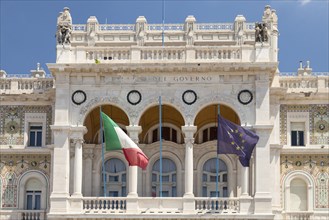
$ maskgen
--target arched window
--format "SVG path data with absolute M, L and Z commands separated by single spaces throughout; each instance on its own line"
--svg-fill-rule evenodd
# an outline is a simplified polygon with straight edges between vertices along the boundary
M 107 160 L 105 163 L 105 178 L 107 193 L 108 196 L 113 197 L 125 197 L 127 192 L 126 191 L 126 167 L 123 161 L 119 159 L 115 158 L 114 158 Z M 102 187 L 104 186 L 103 181 L 103 173 L 101 174 L 102 178 Z M 103 191 L 104 193 L 104 188 Z
M 290 201 L 294 201 L 292 202 L 290 202 L 290 210 L 293 211 L 306 211 L 308 210 L 307 203 L 307 185 L 305 181 L 299 178 L 295 178 L 291 181 L 290 186 Z
M 216 197 L 216 168 L 217 158 L 213 158 L 208 160 L 207 160 L 203 166 L 202 185 L 202 196 L 205 197 Z M 224 161 L 223 161 L 219 159 L 219 163 L 218 188 L 219 196 L 224 197 L 228 197 L 228 193 L 227 172 L 227 166 Z
M 42 183 L 36 178 L 30 178 L 27 182 L 25 186 L 26 193 L 25 202 L 25 209 L 28 210 L 39 210 L 41 209 L 41 205 Z
M 177 195 L 177 172 L 175 163 L 170 159 L 166 158 L 162 158 L 162 196 L 165 197 L 176 197 Z M 157 160 L 154 164 L 152 168 L 152 195 L 153 197 L 160 196 L 160 160 Z

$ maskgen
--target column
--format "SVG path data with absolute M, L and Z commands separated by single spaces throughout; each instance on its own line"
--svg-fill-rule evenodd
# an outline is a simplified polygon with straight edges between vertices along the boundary
M 81 139 L 74 139 L 73 142 L 75 146 L 74 168 L 74 183 L 73 192 L 73 196 L 80 197 L 82 196 L 82 146 L 83 140 Z
M 242 177 L 242 181 L 241 192 L 242 190 L 241 195 L 244 196 L 249 196 L 249 167 L 242 167 L 242 173 L 241 171 Z M 240 165 L 241 167 L 241 164 Z
M 136 213 L 138 210 L 138 195 L 137 191 L 138 181 L 138 167 L 136 166 L 129 166 L 129 172 L 128 187 L 128 191 L 126 207 L 126 213 Z M 137 145 L 139 141 L 138 136 L 141 132 L 142 130 L 141 126 L 137 126 L 129 125 L 131 126 L 126 126 L 127 131 L 131 139 L 132 139 Z
M 182 130 L 185 135 L 185 140 L 184 138 L 185 146 L 185 192 L 184 197 L 194 197 L 193 190 L 193 155 L 194 133 L 196 132 L 197 128 L 196 126 L 182 126 Z
M 137 177 L 138 176 L 137 173 L 138 171 L 137 166 L 129 166 L 129 173 L 128 192 L 128 197 L 138 197 L 137 190 L 137 182 L 138 184 Z M 138 144 L 139 140 L 138 136 L 141 132 L 142 130 L 141 126 L 134 126 L 130 125 L 132 126 L 126 126 L 127 131 L 131 139 L 137 144 Z
M 193 177 L 193 153 L 194 135 L 198 127 L 194 126 L 182 126 L 182 132 L 183 132 L 185 136 L 184 140 L 185 144 L 185 190 L 183 202 L 183 212 L 186 213 L 194 213 L 194 206 L 195 200 L 194 202 L 193 185 L 194 180 Z

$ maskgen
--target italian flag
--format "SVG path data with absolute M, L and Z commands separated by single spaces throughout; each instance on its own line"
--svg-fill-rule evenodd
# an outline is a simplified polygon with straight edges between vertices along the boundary
M 129 166 L 138 166 L 144 169 L 146 168 L 148 163 L 148 159 L 147 157 L 142 151 L 130 138 L 112 119 L 105 114 L 106 113 L 101 112 L 104 128 L 104 132 L 106 148 L 107 151 L 116 150 L 122 150 L 125 156 L 125 157 L 129 164 Z

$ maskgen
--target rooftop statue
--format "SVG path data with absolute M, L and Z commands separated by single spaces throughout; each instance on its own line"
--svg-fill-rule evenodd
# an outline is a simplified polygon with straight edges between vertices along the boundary
M 56 36 L 58 45 L 59 44 L 70 44 L 70 38 L 72 30 L 72 19 L 68 7 L 64 7 L 63 12 L 60 12 L 57 19 L 57 31 Z
M 259 42 L 263 43 L 264 42 L 268 42 L 268 29 L 266 23 L 255 23 L 255 42 Z

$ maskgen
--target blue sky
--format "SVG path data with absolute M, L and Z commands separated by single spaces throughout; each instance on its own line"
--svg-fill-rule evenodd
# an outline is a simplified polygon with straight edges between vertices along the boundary
M 95 15 L 100 23 L 126 23 L 135 23 L 137 16 L 144 15 L 149 23 L 162 23 L 162 0 L 144 1 L 133 0 L 129 1 L 84 1 L 40 0 L 34 1 L 0 0 L 1 5 L 0 12 L 0 68 L 4 70 L 9 74 L 27 73 L 36 68 L 36 63 L 40 62 L 42 67 L 47 70 L 46 63 L 55 63 L 56 47 L 55 35 L 57 14 L 66 6 L 70 7 L 73 24 L 85 24 L 89 16 Z M 187 1 L 165 0 L 165 23 L 183 23 L 187 15 L 194 15 L 198 22 L 233 22 L 237 14 L 241 14 L 245 16 L 248 22 L 260 21 L 263 13 L 264 6 L 268 4 L 277 11 L 279 22 L 279 62 L 279 68 L 281 72 L 296 72 L 300 61 L 310 60 L 314 72 L 329 72 L 328 55 L 329 48 L 328 25 L 329 0 L 281 0 L 263 1 L 259 0 L 249 1 L 239 1 L 235 0 L 225 1 Z

